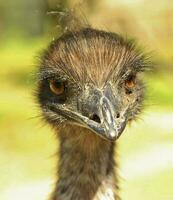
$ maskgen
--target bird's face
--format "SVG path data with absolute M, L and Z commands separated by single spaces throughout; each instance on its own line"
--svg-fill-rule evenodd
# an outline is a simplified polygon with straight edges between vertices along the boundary
M 76 33 L 80 35 L 67 36 L 67 38 L 60 40 L 53 44 L 45 55 L 39 73 L 40 78 L 38 91 L 39 103 L 40 103 L 45 117 L 49 122 L 55 126 L 59 126 L 62 124 L 73 124 L 84 127 L 91 130 L 93 134 L 97 134 L 102 137 L 109 140 L 115 140 L 121 135 L 128 121 L 134 119 L 140 111 L 143 98 L 143 86 L 139 77 L 140 71 L 143 71 L 144 64 L 143 55 L 139 54 L 126 42 L 120 37 L 116 35 L 116 37 L 108 34 L 93 30 L 85 30 L 81 33 Z M 90 39 L 93 33 L 93 40 Z

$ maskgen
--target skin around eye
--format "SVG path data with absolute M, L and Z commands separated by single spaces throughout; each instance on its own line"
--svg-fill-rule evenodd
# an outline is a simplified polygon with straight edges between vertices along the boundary
M 65 83 L 61 81 L 54 80 L 50 80 L 49 85 L 51 91 L 57 95 L 60 95 L 64 93 L 65 89 Z

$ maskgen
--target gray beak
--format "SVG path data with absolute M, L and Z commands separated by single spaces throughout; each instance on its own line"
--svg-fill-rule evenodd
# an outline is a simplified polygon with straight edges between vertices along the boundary
M 88 128 L 98 135 L 104 138 L 105 139 L 113 141 L 119 138 L 125 127 L 126 126 L 127 118 L 121 111 L 120 113 L 120 107 L 117 99 L 111 95 L 110 94 L 106 96 L 101 92 L 97 90 L 96 91 L 96 92 L 89 98 L 87 104 L 86 102 L 85 107 L 87 107 L 87 114 L 81 114 L 68 109 L 65 106 L 56 104 L 51 104 L 49 107 L 52 111 L 57 113 L 63 116 L 68 119 L 73 121 L 81 126 Z M 93 117 L 93 116 L 96 116 L 97 120 Z
M 100 120 L 101 121 L 96 123 L 92 118 L 86 122 L 88 126 L 98 134 L 106 139 L 111 140 L 116 140 L 120 136 L 124 129 L 126 125 L 126 118 L 124 115 L 122 116 L 118 109 L 118 106 L 113 104 L 105 95 L 102 95 L 99 99 L 99 100 L 96 107 L 95 105 L 93 108 L 93 112 Z M 116 102 L 118 101 L 113 101 Z

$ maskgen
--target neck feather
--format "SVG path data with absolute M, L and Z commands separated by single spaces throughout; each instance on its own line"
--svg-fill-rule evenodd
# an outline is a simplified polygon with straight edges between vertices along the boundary
M 56 188 L 53 194 L 52 200 L 116 200 L 120 199 L 116 195 L 118 188 L 117 183 L 117 179 L 114 168 L 115 164 L 114 159 L 114 148 L 115 144 L 102 139 L 87 129 L 75 126 L 67 126 L 63 129 L 63 133 L 60 128 L 58 131 L 58 135 L 60 142 L 60 155 L 58 171 L 58 175 L 59 179 L 57 182 Z

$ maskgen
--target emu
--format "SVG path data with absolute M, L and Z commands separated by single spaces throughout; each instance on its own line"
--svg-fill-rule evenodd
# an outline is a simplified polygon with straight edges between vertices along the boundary
M 149 65 L 146 55 L 140 51 L 132 40 L 129 40 L 115 33 L 98 30 L 89 27 L 74 31 L 68 31 L 51 43 L 47 50 L 43 54 L 40 65 L 38 75 L 38 85 L 37 98 L 43 114 L 43 118 L 53 127 L 60 142 L 58 169 L 58 179 L 51 200 L 116 200 L 120 199 L 119 192 L 118 178 L 116 168 L 116 141 L 120 136 L 124 130 L 128 122 L 134 120 L 138 115 L 143 107 L 144 91 L 144 85 L 139 75 L 147 69 Z

